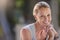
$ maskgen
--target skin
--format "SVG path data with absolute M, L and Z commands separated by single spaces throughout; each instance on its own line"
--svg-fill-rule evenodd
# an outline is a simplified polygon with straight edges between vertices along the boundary
M 51 18 L 51 12 L 50 8 L 45 8 L 43 7 L 41 8 L 37 11 L 39 12 L 34 15 L 35 21 L 36 19 L 35 25 L 36 33 L 35 31 L 36 37 L 36 39 L 39 40 L 45 40 L 47 34 L 48 33 L 49 37 L 48 36 L 48 40 L 54 40 L 54 37 L 58 37 L 58 34 L 53 27 L 49 27 L 52 19 Z M 20 31 L 20 35 L 21 37 L 20 36 L 21 40 L 33 40 L 31 38 L 31 34 L 29 30 L 28 29 L 24 29 Z M 46 33 L 46 30 L 49 31 L 47 32 Z

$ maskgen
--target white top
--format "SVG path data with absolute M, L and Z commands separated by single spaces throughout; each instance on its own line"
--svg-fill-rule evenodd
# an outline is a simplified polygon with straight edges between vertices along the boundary
M 32 40 L 36 40 L 35 29 L 35 27 L 33 26 L 35 26 L 33 22 L 32 24 L 30 24 L 22 28 L 23 29 L 27 29 L 31 32 L 31 36 Z M 48 40 L 48 34 L 46 37 L 46 40 Z

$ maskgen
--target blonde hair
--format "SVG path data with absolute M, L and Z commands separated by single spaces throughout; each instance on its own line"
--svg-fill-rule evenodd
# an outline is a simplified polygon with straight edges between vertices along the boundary
M 43 1 L 39 2 L 34 6 L 33 11 L 33 15 L 34 15 L 39 11 L 37 10 L 43 7 L 46 8 L 50 8 L 49 4 Z

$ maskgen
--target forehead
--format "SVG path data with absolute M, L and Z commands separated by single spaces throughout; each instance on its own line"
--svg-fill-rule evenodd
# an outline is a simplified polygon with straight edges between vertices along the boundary
M 43 15 L 43 14 L 47 15 L 45 14 L 51 14 L 51 12 L 50 8 L 45 8 L 43 7 L 39 9 L 38 12 L 39 13 Z

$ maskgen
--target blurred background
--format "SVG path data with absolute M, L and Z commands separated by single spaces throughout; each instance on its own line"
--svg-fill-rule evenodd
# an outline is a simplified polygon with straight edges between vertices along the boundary
M 54 26 L 54 27 L 58 33 L 60 37 L 60 0 L 0 0 L 0 40 L 20 40 L 20 31 L 21 27 L 22 27 L 28 24 L 35 22 L 34 18 L 32 14 L 34 5 L 38 2 L 40 1 L 44 1 L 48 3 L 51 7 L 52 11 L 52 22 Z M 58 39 L 59 40 L 60 40 L 60 38 Z

